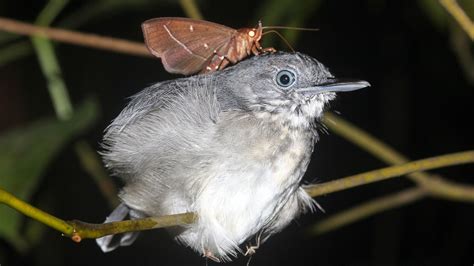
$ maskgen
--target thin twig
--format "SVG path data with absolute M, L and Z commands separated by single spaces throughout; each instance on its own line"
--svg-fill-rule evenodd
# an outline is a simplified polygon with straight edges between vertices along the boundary
M 408 159 L 391 147 L 360 129 L 354 125 L 330 113 L 326 113 L 324 119 L 325 125 L 333 132 L 340 135 L 385 162 L 394 165 L 406 163 Z M 369 201 L 342 211 L 327 218 L 323 221 L 316 224 L 313 228 L 321 228 L 321 233 L 330 231 L 344 225 L 352 223 L 360 219 L 376 214 L 385 210 L 379 202 L 382 201 L 387 206 L 398 206 L 400 198 L 398 194 L 408 193 L 412 189 L 408 189 L 401 192 L 386 196 L 375 198 Z M 472 199 L 473 195 L 472 189 L 466 189 L 466 186 L 454 183 L 444 179 L 436 175 L 431 175 L 424 172 L 415 172 L 407 175 L 409 178 L 418 183 L 424 194 L 446 199 L 453 200 L 464 201 L 468 198 Z M 415 201 L 422 197 L 403 197 L 407 201 L 402 204 L 408 204 L 410 200 Z M 359 214 L 355 213 L 359 210 L 363 212 Z M 333 225 L 328 225 L 333 222 Z
M 73 227 L 68 223 L 41 210 L 36 208 L 21 200 L 15 197 L 15 196 L 0 188 L 0 202 L 18 211 L 23 214 L 56 230 L 66 234 L 71 235 L 73 231 Z M 71 232 L 71 234 L 67 233 Z
M 372 215 L 375 213 L 399 207 L 422 198 L 429 193 L 421 187 L 416 187 L 397 192 L 391 195 L 381 197 L 376 200 L 370 201 L 336 214 L 318 223 L 310 228 L 310 234 L 322 234 L 362 219 Z
M 103 224 L 91 224 L 78 221 L 73 221 L 67 222 L 46 213 L 18 199 L 11 194 L 1 189 L 0 190 L 0 203 L 3 203 L 34 219 L 39 221 L 61 232 L 72 239 L 77 242 L 85 238 L 96 238 L 111 234 L 121 233 L 131 231 L 139 231 L 152 229 L 193 223 L 196 218 L 195 213 L 187 213 L 174 215 L 133 220 Z M 308 187 L 307 191 L 312 197 L 331 193 L 383 180 L 412 172 L 474 162 L 474 151 L 465 151 L 467 152 L 454 153 L 411 162 L 404 165 L 394 166 L 353 176 L 348 177 L 318 185 Z M 471 195 L 471 202 L 474 195 L 474 187 L 469 187 Z
M 181 214 L 168 215 L 159 217 L 150 217 L 137 220 L 128 220 L 117 222 L 101 224 L 96 224 L 86 223 L 78 220 L 68 221 L 74 228 L 72 236 L 75 237 L 74 241 L 78 242 L 82 239 L 92 238 L 93 239 L 102 237 L 108 235 L 134 231 L 140 231 L 171 227 L 195 223 L 196 217 L 193 213 L 183 213 Z
M 358 186 L 408 174 L 410 173 L 452 165 L 470 163 L 474 162 L 474 151 L 467 151 L 429 158 L 415 161 L 401 165 L 392 166 L 348 177 L 321 184 L 307 186 L 305 189 L 311 197 L 315 197 L 321 195 L 344 190 Z M 456 193 L 462 193 L 462 196 L 465 201 L 474 201 L 474 186 L 462 185 L 464 189 L 462 192 L 455 190 L 449 190 L 453 187 L 443 189 L 439 188 L 435 188 L 435 186 L 444 186 L 444 184 L 435 180 L 429 187 L 431 192 L 433 191 L 446 190 L 446 197 L 455 198 L 461 197 Z
M 346 121 L 331 113 L 326 113 L 323 119 L 324 124 L 333 132 L 348 140 L 362 149 L 367 151 L 388 164 L 394 165 L 403 164 L 409 162 L 409 159 L 404 156 L 394 149 L 356 126 Z M 415 172 L 408 175 L 408 177 L 418 184 L 424 187 L 437 195 L 437 196 L 453 200 L 459 200 L 464 201 L 465 196 L 471 198 L 474 196 L 466 193 L 464 185 L 459 185 L 448 181 L 439 177 L 435 177 L 423 172 Z
M 439 0 L 440 4 L 446 9 L 448 13 L 450 13 L 467 34 L 470 37 L 471 41 L 474 41 L 474 24 L 464 11 L 459 5 L 456 0 Z
M 88 34 L 67 30 L 36 26 L 32 24 L 22 22 L 6 18 L 0 17 L 0 30 L 19 34 L 33 36 L 42 36 L 57 41 L 83 46 L 122 53 L 148 57 L 152 56 L 143 44 L 126 40 L 100 36 L 92 34 Z

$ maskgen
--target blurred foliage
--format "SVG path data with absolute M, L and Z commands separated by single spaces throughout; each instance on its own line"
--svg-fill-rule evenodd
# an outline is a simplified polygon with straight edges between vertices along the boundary
M 297 5 L 294 0 L 283 0 L 277 1 L 271 0 L 267 0 L 261 4 L 259 9 L 256 13 L 259 17 L 255 17 L 255 21 L 262 20 L 265 26 L 277 26 L 300 27 L 305 24 L 304 22 L 318 9 L 322 2 L 321 0 L 309 0 L 299 1 Z M 288 29 L 286 30 L 280 30 L 285 39 L 293 46 L 297 41 L 298 36 L 300 35 L 301 31 Z M 262 45 L 265 47 L 271 46 L 270 44 L 275 42 L 276 37 L 267 35 L 263 40 Z
M 431 20 L 433 24 L 441 30 L 449 30 L 449 25 L 447 24 L 451 22 L 451 15 L 447 13 L 445 9 L 440 5 L 438 1 L 428 0 L 418 0 L 419 4 L 421 8 L 428 16 Z M 458 4 L 462 7 L 465 13 L 472 19 L 474 18 L 474 1 L 470 0 L 457 0 Z
M 55 118 L 43 119 L 35 122 L 25 127 L 12 130 L 7 132 L 0 136 L 0 175 L 0 186 L 20 198 L 27 201 L 30 199 L 40 181 L 42 175 L 49 164 L 53 160 L 57 154 L 71 139 L 83 132 L 92 125 L 98 114 L 98 106 L 96 102 L 92 101 L 84 102 L 71 119 L 67 121 L 59 121 Z M 19 236 L 21 225 L 22 215 L 15 210 L 2 205 L 0 208 L 0 237 L 4 238 L 18 249 L 23 250 L 27 247 L 27 243 Z
M 419 0 L 419 4 L 428 16 L 432 21 L 435 26 L 442 30 L 444 30 L 447 28 L 448 16 L 445 9 L 436 1 L 430 0 Z
M 464 31 L 457 22 L 453 20 L 452 15 L 447 12 L 439 3 L 438 1 L 424 0 L 419 0 L 419 4 L 422 9 L 427 15 L 435 26 L 441 31 L 450 33 L 450 43 L 452 51 L 456 55 L 459 65 L 464 73 L 465 78 L 470 84 L 474 84 L 474 56 L 472 50 L 472 42 L 468 35 Z M 474 15 L 474 1 L 470 0 L 459 0 L 457 2 L 469 18 L 473 21 Z
M 84 2 L 82 6 L 74 12 L 68 14 L 56 23 L 55 22 L 55 27 L 70 29 L 74 29 L 98 20 L 103 19 L 104 14 L 107 14 L 107 18 L 117 15 L 123 12 L 129 12 L 133 10 L 138 11 L 146 10 L 150 8 L 150 6 L 157 5 L 163 6 L 170 5 L 179 5 L 178 1 L 166 0 L 168 1 L 138 0 L 130 1 L 128 0 L 102 0 L 98 1 L 90 1 Z M 0 66 L 7 64 L 25 57 L 32 54 L 33 50 L 30 42 L 21 39 L 25 37 L 19 35 L 3 32 L 0 31 L 0 45 L 10 44 L 0 49 Z M 48 23 L 41 23 L 42 25 L 49 24 L 54 18 L 49 15 L 44 15 L 51 21 Z
M 72 105 L 66 85 L 62 77 L 62 73 L 54 48 L 52 41 L 46 38 L 40 37 L 32 37 L 31 39 L 37 55 L 43 74 L 47 80 L 47 83 L 51 99 L 58 118 L 62 120 L 67 120 L 72 116 L 73 110 Z M 70 0 L 50 0 L 44 8 L 39 14 L 35 22 L 35 24 L 42 26 L 49 26 L 64 8 Z

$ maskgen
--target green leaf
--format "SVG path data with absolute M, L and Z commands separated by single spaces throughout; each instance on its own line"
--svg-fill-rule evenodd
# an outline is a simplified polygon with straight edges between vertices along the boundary
M 97 116 L 97 104 L 92 101 L 87 101 L 77 110 L 72 119 L 65 121 L 59 121 L 56 119 L 43 119 L 35 122 L 23 128 L 14 129 L 0 136 L 0 187 L 8 191 L 23 200 L 29 201 L 45 170 L 48 165 L 58 153 L 69 141 L 80 133 L 86 130 L 94 121 Z M 3 237 L 18 249 L 21 250 L 25 248 L 25 243 L 19 238 L 21 221 L 21 215 L 16 211 L 5 206 L 0 206 L 0 237 Z

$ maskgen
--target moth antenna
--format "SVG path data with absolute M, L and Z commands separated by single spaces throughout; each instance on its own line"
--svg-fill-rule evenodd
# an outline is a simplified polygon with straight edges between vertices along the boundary
M 262 35 L 262 36 L 268 33 L 274 33 L 278 35 L 285 43 L 290 49 L 292 52 L 296 52 L 295 51 L 288 41 L 277 31 L 275 30 L 271 30 L 264 32 Z
M 287 29 L 292 30 L 309 31 L 319 31 L 319 29 L 315 28 L 308 28 L 298 27 L 280 26 L 264 26 L 266 27 L 262 27 L 262 29 L 271 29 L 269 30 L 276 29 Z

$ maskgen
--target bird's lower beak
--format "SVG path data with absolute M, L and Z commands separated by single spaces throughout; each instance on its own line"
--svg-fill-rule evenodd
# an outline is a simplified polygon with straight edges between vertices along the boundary
M 297 91 L 307 95 L 313 95 L 325 92 L 343 92 L 352 91 L 371 86 L 369 82 L 360 80 L 351 80 L 331 79 L 331 80 L 313 87 L 309 87 L 297 89 Z

